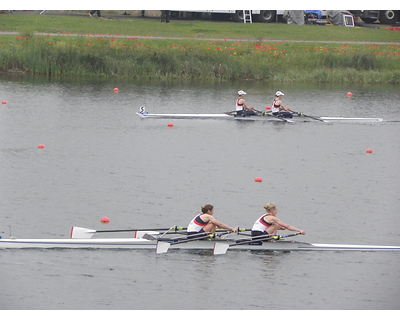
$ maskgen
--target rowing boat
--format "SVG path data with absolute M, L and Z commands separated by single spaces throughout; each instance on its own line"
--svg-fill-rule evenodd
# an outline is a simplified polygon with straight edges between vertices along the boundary
M 73 239 L 68 238 L 64 239 L 0 239 L 0 249 L 44 248 L 48 249 L 53 248 L 86 249 L 149 249 L 156 250 L 158 240 L 154 240 L 131 238 L 115 238 L 93 239 Z M 400 251 L 400 246 L 353 245 L 341 244 L 314 244 L 305 242 L 281 240 L 273 242 L 261 242 L 261 244 L 248 244 L 240 246 L 232 246 L 230 250 L 249 250 L 272 251 Z M 235 244 L 238 243 L 233 240 L 223 239 L 212 239 L 208 240 L 198 240 L 174 245 L 169 248 L 173 249 L 204 250 L 213 250 L 216 243 Z M 170 241 L 173 243 L 172 239 L 162 241 Z
M 303 122 L 317 120 L 323 122 L 359 123 L 370 122 L 381 122 L 384 120 L 381 118 L 366 118 L 354 117 L 350 118 L 346 117 L 314 117 L 304 116 L 301 114 L 294 114 L 292 118 L 289 119 L 285 118 L 281 118 L 274 116 L 270 113 L 262 113 L 255 115 L 237 116 L 231 113 L 213 114 L 162 114 L 158 113 L 136 112 L 138 116 L 144 119 L 150 118 L 167 119 L 220 119 L 227 120 L 250 121 L 257 121 L 255 120 L 278 122 L 291 122 L 301 121 Z
M 224 237 L 209 238 L 205 240 L 196 240 L 182 241 L 180 237 L 173 237 L 165 238 L 163 233 L 160 237 L 160 232 L 150 231 L 140 233 L 139 237 L 133 238 L 75 238 L 78 236 L 86 237 L 82 231 L 89 230 L 87 233 L 93 234 L 95 230 L 88 229 L 77 227 L 73 227 L 71 234 L 71 238 L 59 239 L 19 239 L 14 237 L 7 239 L 0 239 L 0 249 L 44 248 L 48 249 L 55 248 L 82 249 L 148 249 L 157 250 L 157 245 L 161 242 L 168 243 L 171 249 L 202 250 L 213 250 L 217 244 L 222 244 L 229 246 L 230 250 L 282 251 L 396 251 L 400 252 L 400 246 L 359 245 L 341 244 L 319 244 L 297 241 L 280 240 L 264 242 L 258 241 L 252 243 L 248 243 L 249 238 L 239 234 L 231 234 Z M 76 228 L 81 232 L 75 233 L 74 228 Z M 284 237 L 292 236 L 297 234 L 283 236 Z M 243 246 L 240 242 L 244 242 Z
M 75 239 L 67 238 L 65 239 L 0 239 L 0 249 L 45 248 L 94 249 L 156 249 L 158 241 L 141 238 L 115 238 L 93 239 Z M 281 240 L 272 242 L 262 242 L 259 244 L 247 244 L 239 246 L 232 246 L 230 250 L 249 250 L 272 251 L 400 251 L 400 246 L 355 245 L 341 244 L 314 244 L 305 242 Z M 171 246 L 171 249 L 206 250 L 213 250 L 216 243 L 222 243 L 230 245 L 239 243 L 231 239 L 211 239 L 209 240 L 200 240 L 192 241 Z M 173 243 L 173 239 L 163 239 L 163 241 Z

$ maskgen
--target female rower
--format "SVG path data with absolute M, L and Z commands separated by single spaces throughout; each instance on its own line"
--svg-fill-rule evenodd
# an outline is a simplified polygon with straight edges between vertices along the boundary
M 291 225 L 284 223 L 280 219 L 276 217 L 277 213 L 277 206 L 272 203 L 267 203 L 264 207 L 267 213 L 257 219 L 252 228 L 251 236 L 254 237 L 265 235 L 267 237 L 272 236 L 277 234 L 277 230 L 286 230 L 295 231 L 299 232 L 304 235 L 305 231 L 299 229 Z M 257 240 L 263 240 L 262 239 Z
M 237 233 L 237 229 L 231 227 L 225 224 L 220 222 L 213 217 L 214 210 L 212 204 L 207 204 L 201 208 L 202 213 L 195 216 L 189 224 L 187 228 L 187 235 L 193 237 L 202 236 L 206 233 L 211 233 L 215 232 L 217 226 L 223 229 L 233 230 L 232 231 Z
M 290 108 L 285 108 L 282 103 L 281 98 L 281 97 L 285 95 L 280 91 L 277 91 L 274 98 L 271 108 L 272 115 L 279 117 L 286 118 L 292 118 L 293 116 L 294 115 L 290 112 Z
M 254 111 L 254 107 L 248 107 L 246 104 L 244 97 L 246 94 L 247 93 L 242 90 L 239 90 L 238 92 L 238 96 L 239 96 L 236 100 L 236 115 L 239 116 L 254 115 L 257 113 Z

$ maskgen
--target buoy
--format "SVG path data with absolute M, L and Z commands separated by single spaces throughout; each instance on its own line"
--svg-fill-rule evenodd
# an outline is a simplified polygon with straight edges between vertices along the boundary
M 114 92 L 118 92 L 120 90 L 118 88 L 114 88 Z
M 7 102 L 8 101 L 4 100 L 3 99 L 2 104 L 7 104 Z
M 172 123 L 168 123 L 168 127 L 173 127 L 175 125 Z
M 270 110 L 271 108 L 271 106 L 266 106 L 265 108 L 266 110 Z
M 262 182 L 262 178 L 260 177 L 256 177 L 255 180 L 255 182 Z
M 39 148 L 41 149 L 45 147 L 44 146 L 43 144 L 39 144 L 38 147 Z
M 102 217 L 100 221 L 102 221 L 100 222 L 106 224 L 110 222 L 110 219 L 107 217 Z
M 352 97 L 353 94 L 350 92 L 349 92 L 345 95 L 348 97 Z
M 372 149 L 368 149 L 367 148 L 366 153 L 372 153 L 374 151 Z

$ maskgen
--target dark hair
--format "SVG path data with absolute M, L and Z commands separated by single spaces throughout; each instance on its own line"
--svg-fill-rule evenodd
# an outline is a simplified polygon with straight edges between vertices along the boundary
M 201 208 L 202 213 L 206 213 L 210 210 L 213 210 L 213 206 L 211 204 L 207 204 L 202 207 Z

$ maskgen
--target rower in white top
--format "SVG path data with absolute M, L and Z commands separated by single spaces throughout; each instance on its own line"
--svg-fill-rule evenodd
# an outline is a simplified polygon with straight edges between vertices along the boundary
M 248 115 L 255 115 L 257 114 L 254 107 L 248 107 L 244 98 L 246 94 L 247 93 L 242 90 L 239 90 L 238 92 L 238 96 L 239 96 L 236 100 L 236 116 L 242 116 L 244 117 Z
M 293 118 L 293 115 L 290 109 L 283 106 L 282 100 L 281 100 L 284 95 L 285 94 L 280 91 L 278 91 L 275 93 L 275 97 L 272 104 L 271 109 L 272 115 L 282 118 Z

